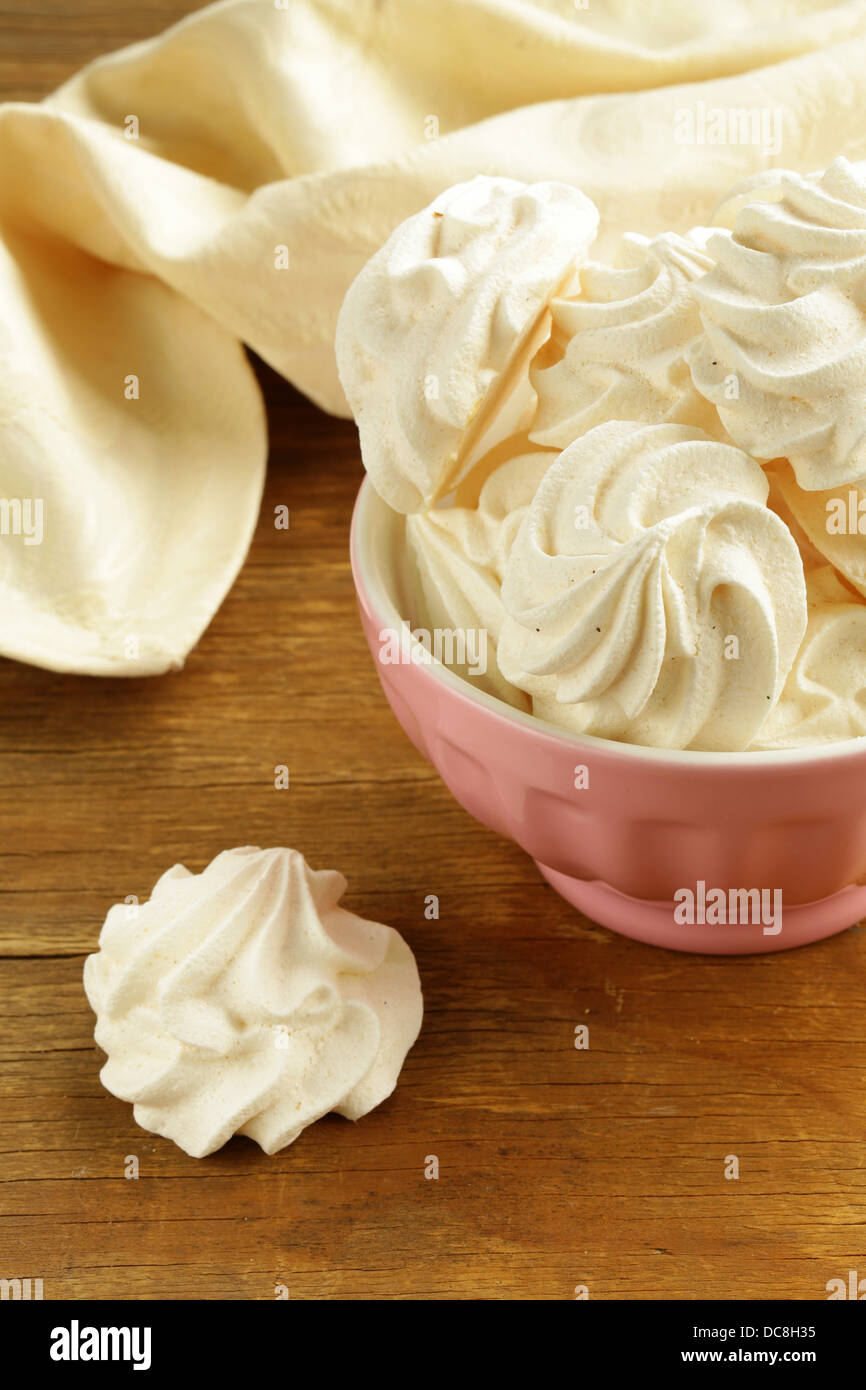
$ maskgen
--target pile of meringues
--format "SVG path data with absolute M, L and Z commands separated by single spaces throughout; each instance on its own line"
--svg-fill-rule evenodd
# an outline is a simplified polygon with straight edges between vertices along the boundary
M 430 629 L 483 629 L 492 658 L 476 681 L 503 700 L 571 730 L 664 749 L 768 749 L 819 744 L 866 734 L 866 173 L 841 158 L 815 177 L 776 170 L 723 204 L 713 229 L 624 236 L 614 265 L 590 259 L 599 217 L 592 201 L 572 186 L 480 176 L 450 189 L 399 227 L 359 274 L 346 296 L 337 330 L 341 381 L 358 424 L 364 463 L 381 498 L 406 517 L 405 537 L 416 589 L 412 620 Z

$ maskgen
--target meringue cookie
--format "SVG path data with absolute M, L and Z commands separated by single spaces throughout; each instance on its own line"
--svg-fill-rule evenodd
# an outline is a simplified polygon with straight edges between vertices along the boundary
M 446 190 L 430 206 L 401 224 L 355 279 L 343 302 L 337 327 L 336 350 L 341 382 L 358 426 L 364 463 L 380 495 L 399 512 L 415 512 L 448 494 L 488 450 L 529 423 L 535 399 L 528 382 L 528 362 L 549 331 L 548 301 L 567 290 L 597 231 L 598 213 L 591 201 L 571 185 L 549 182 L 527 185 L 512 179 L 481 176 Z
M 866 478 L 866 176 L 840 157 L 817 177 L 777 172 L 767 184 L 766 197 L 744 204 L 733 218 L 733 235 L 719 232 L 707 245 L 717 264 L 694 288 L 706 334 L 687 353 L 697 390 L 715 404 L 732 441 L 760 459 L 789 458 L 801 488 L 818 491 Z
M 823 561 L 828 561 L 861 594 L 866 596 L 866 492 L 851 485 L 823 491 L 806 491 L 798 486 L 791 468 L 783 460 L 770 469 L 783 500 L 798 527 L 806 537 L 812 555 L 818 554 Z
M 683 354 L 702 332 L 700 316 L 690 285 L 713 267 L 713 261 L 701 247 L 699 232 L 687 238 L 668 231 L 651 239 L 633 233 L 622 238 L 615 266 L 590 261 L 579 270 L 580 294 L 573 298 L 552 300 L 552 335 L 538 352 L 529 374 L 538 397 L 537 413 L 529 435 L 536 443 L 564 448 L 596 425 L 614 419 L 633 419 L 653 423 L 669 420 L 696 425 L 715 435 L 722 432 L 716 412 L 696 391 Z
M 549 451 L 537 450 L 515 455 L 498 464 L 484 482 L 474 506 L 467 489 L 454 500 L 470 503 L 411 515 L 405 519 L 407 552 L 415 582 L 415 617 L 424 628 L 483 634 L 485 670 L 473 670 L 468 662 L 456 663 L 451 668 L 484 689 L 518 708 L 529 709 L 529 698 L 501 676 L 495 651 L 505 616 L 500 597 L 501 582 L 507 558 L 525 512 L 544 474 L 557 455 Z
M 756 750 L 811 746 L 866 735 L 866 605 L 855 598 L 840 581 L 830 565 L 807 571 L 808 623 L 806 633 L 780 698 L 751 747 Z
M 790 532 L 796 544 L 803 562 L 804 571 L 826 565 L 826 557 L 814 546 L 789 505 L 782 488 L 782 482 L 785 472 L 790 472 L 790 466 L 782 459 L 763 467 L 769 488 L 767 504 L 782 520 Z M 804 494 L 798 489 L 805 497 L 814 494 Z
M 135 909 L 119 903 L 108 912 L 97 952 L 85 960 L 84 987 L 97 1017 L 95 1039 L 108 1056 L 100 1078 L 110 1092 L 135 1104 L 134 1117 L 143 1128 L 168 1137 L 193 1157 L 210 1154 L 236 1133 L 246 1134 L 270 1154 L 293 1142 L 305 1127 L 331 1110 L 357 1120 L 392 1093 L 405 1056 L 418 1034 L 422 1013 L 420 984 L 412 952 L 394 929 L 362 919 L 337 906 L 347 884 L 341 873 L 311 870 L 297 850 L 241 848 L 221 853 L 198 875 L 177 864 L 160 878 L 147 905 Z
M 803 566 L 790 532 L 766 504 L 768 486 L 759 465 L 742 452 L 683 425 L 614 422 L 596 427 L 564 451 L 544 476 L 511 550 L 501 590 L 506 614 L 498 649 L 503 676 L 533 695 L 533 712 L 573 729 L 632 742 L 672 748 L 743 749 L 754 739 L 779 695 L 807 625 Z

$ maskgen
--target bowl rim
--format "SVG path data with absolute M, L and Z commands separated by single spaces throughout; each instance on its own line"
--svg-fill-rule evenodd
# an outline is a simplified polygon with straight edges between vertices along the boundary
M 473 685 L 425 650 L 425 657 L 414 668 L 447 687 L 459 697 L 512 724 L 517 724 L 532 733 L 542 733 L 571 749 L 592 750 L 630 762 L 655 763 L 669 768 L 760 769 L 830 764 L 860 757 L 866 759 L 866 734 L 828 744 L 786 749 L 721 751 L 665 749 L 623 742 L 589 734 L 577 733 L 516 708 Z M 398 631 L 409 621 L 399 610 L 378 575 L 384 564 L 371 545 L 370 519 L 376 506 L 385 508 L 395 516 L 400 516 L 377 492 L 368 475 L 364 476 L 354 504 L 350 530 L 350 560 L 357 597 L 383 627 Z M 410 643 L 421 646 L 410 633 Z

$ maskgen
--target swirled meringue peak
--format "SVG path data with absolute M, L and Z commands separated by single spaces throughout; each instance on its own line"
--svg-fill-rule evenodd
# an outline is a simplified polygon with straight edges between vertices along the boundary
M 735 750 L 748 746 L 777 700 L 806 627 L 804 572 L 796 545 L 783 522 L 766 505 L 768 485 L 759 465 L 746 454 L 685 425 L 615 422 L 597 426 L 563 452 L 545 474 L 511 549 L 501 591 L 507 616 L 499 643 L 499 663 L 506 678 L 533 695 L 533 713 L 581 732 L 660 747 Z
M 448 494 L 490 447 L 527 426 L 535 404 L 528 377 L 528 362 L 549 331 L 548 303 L 554 295 L 567 291 L 597 231 L 598 213 L 593 203 L 574 187 L 553 181 L 526 185 L 513 179 L 480 176 L 443 192 L 430 206 L 402 223 L 356 277 L 341 307 L 336 336 L 337 362 L 344 391 L 358 425 L 363 461 L 379 494 L 399 512 L 415 512 Z
M 669 420 L 696 425 L 715 435 L 722 433 L 716 410 L 696 391 L 685 358 L 686 351 L 703 330 L 691 284 L 710 270 L 714 263 L 702 248 L 699 230 L 687 237 L 668 232 L 650 239 L 634 233 L 622 238 L 615 266 L 589 261 L 579 270 L 580 294 L 551 301 L 552 332 L 532 363 L 530 375 L 539 400 L 530 435 L 536 443 L 564 448 L 590 429 L 611 419 L 638 419 L 651 423 Z
M 546 469 L 557 457 L 552 451 L 531 450 L 501 461 L 487 476 L 476 499 L 468 488 L 454 499 L 459 505 L 436 508 L 406 517 L 406 541 L 414 592 L 414 617 L 428 632 L 451 633 L 450 649 L 467 655 L 449 664 L 468 680 L 518 708 L 529 709 L 529 697 L 506 681 L 499 670 L 496 652 L 504 617 L 500 594 L 502 576 L 510 549 L 528 507 Z
M 785 172 L 768 179 L 765 195 L 755 188 L 755 198 L 735 211 L 732 235 L 720 231 L 707 244 L 716 267 L 694 285 L 705 333 L 687 353 L 695 386 L 715 405 L 732 441 L 760 459 L 789 458 L 801 488 L 814 491 L 866 479 L 866 174 L 841 157 L 818 176 Z
M 866 735 L 866 606 L 847 590 L 829 564 L 807 571 L 808 623 L 806 633 L 777 704 L 751 746 L 756 750 L 814 746 Z
M 798 485 L 791 469 L 783 459 L 768 467 L 768 474 L 795 523 L 794 534 L 798 531 L 806 537 L 806 545 L 799 546 L 805 560 L 812 562 L 816 551 L 822 560 L 827 561 L 862 595 L 866 598 L 866 491 L 851 485 L 820 491 L 806 491 Z
M 134 1104 L 135 1119 L 143 1128 L 170 1138 L 191 1156 L 203 1156 L 221 1147 L 235 1132 L 250 1136 L 269 1154 L 293 1142 L 305 1127 L 331 1110 L 356 1120 L 389 1096 L 421 1024 L 422 1002 L 417 969 L 410 949 L 394 929 L 355 916 L 337 905 L 347 883 L 340 873 L 311 870 L 296 850 L 241 848 L 221 853 L 198 875 L 177 864 L 159 879 L 148 902 L 139 908 L 120 904 L 110 909 L 100 935 L 99 950 L 85 961 L 84 988 L 97 1017 L 95 1039 L 108 1057 L 100 1076 L 108 1091 Z

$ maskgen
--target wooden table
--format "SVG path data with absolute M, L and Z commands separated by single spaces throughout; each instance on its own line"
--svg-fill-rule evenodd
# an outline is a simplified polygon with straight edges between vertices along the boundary
M 279 1283 L 295 1298 L 571 1299 L 582 1284 L 593 1299 L 824 1298 L 827 1280 L 866 1268 L 864 1217 L 866 937 L 861 929 L 805 950 L 750 960 L 678 956 L 622 940 L 575 914 L 542 882 L 525 854 L 470 821 L 407 741 L 384 703 L 356 618 L 347 554 L 348 519 L 361 472 L 353 428 L 324 417 L 264 369 L 273 450 L 263 516 L 245 570 L 183 672 L 154 680 L 75 679 L 0 661 L 0 1276 L 43 1278 L 45 1298 L 272 1299 Z M 80 973 L 108 907 L 132 893 L 144 900 L 161 871 L 178 860 L 199 871 L 222 848 L 250 843 L 296 845 L 318 867 L 341 867 L 351 882 L 347 905 L 399 928 L 416 953 L 426 993 L 425 1025 L 393 1098 L 356 1125 L 331 1116 L 272 1158 L 244 1139 L 201 1161 L 135 1127 L 130 1107 L 104 1092 Z M 151 30 L 192 6 L 166 0 L 143 7 L 79 4 L 73 20 L 55 0 L 30 18 L 23 3 L 0 5 L 4 91 L 36 97 L 89 56 Z M 275 504 L 291 507 L 291 531 L 273 530 Z M 274 789 L 274 765 L 290 765 L 290 790 Z M 426 894 L 440 895 L 440 920 L 424 920 Z M 574 1050 L 574 1028 L 589 1024 L 590 1050 Z M 130 1154 L 141 1162 L 138 1181 L 123 1177 Z M 425 1161 L 438 1156 L 440 1179 L 425 1180 Z M 739 1157 L 739 1180 L 724 1177 L 730 1154 Z

